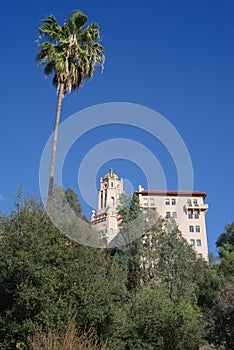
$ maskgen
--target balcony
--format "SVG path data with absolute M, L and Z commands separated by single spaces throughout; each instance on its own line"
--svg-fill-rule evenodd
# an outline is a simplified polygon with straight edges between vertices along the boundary
M 104 214 L 99 214 L 95 216 L 92 222 L 92 225 L 95 225 L 99 223 L 103 222 L 107 220 L 107 213 L 102 213 Z
M 194 204 L 190 203 L 192 204 L 185 204 L 184 206 L 184 210 L 187 214 L 188 211 L 193 211 L 206 212 L 208 209 L 208 204 Z

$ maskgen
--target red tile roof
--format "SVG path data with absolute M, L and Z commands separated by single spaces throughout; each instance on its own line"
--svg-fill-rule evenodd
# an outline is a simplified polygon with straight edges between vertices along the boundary
M 137 195 L 141 194 L 144 195 L 153 195 L 172 196 L 183 196 L 202 197 L 205 199 L 207 195 L 205 192 L 195 191 L 190 192 L 188 191 L 175 191 L 157 190 L 144 190 L 140 191 L 135 191 L 134 193 Z

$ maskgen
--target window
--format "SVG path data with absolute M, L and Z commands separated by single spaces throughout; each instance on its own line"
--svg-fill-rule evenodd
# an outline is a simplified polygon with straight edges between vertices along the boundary
M 197 205 L 195 204 L 197 204 L 197 199 L 193 199 L 193 204 Z
M 190 244 L 191 246 L 195 246 L 195 240 L 194 239 L 190 239 Z
M 172 200 L 171 198 L 171 203 L 172 205 L 176 205 L 176 199 L 174 197 Z
M 188 213 L 188 217 L 189 219 L 193 219 L 193 215 L 191 211 L 189 212 Z
M 202 259 L 202 257 L 203 257 L 201 253 L 200 253 L 196 256 L 198 256 L 198 259 Z
M 107 190 L 105 189 L 104 203 L 104 207 L 106 207 L 107 203 Z
M 112 187 L 114 187 L 114 183 L 112 181 L 110 184 L 110 187 L 114 188 Z
M 177 218 L 177 212 L 173 212 L 172 215 L 173 218 Z
M 165 203 L 166 205 L 170 205 L 170 199 L 168 198 L 166 198 Z
M 107 233 L 107 229 L 103 229 L 105 230 L 101 230 L 100 232 L 102 236 L 102 237 L 106 237 Z
M 103 191 L 101 191 L 101 210 L 103 207 Z
M 155 203 L 154 198 L 150 198 L 150 205 L 153 206 L 154 206 Z
M 198 239 L 196 241 L 197 246 L 201 246 L 201 241 L 202 240 Z
M 194 232 L 194 226 L 189 226 L 189 232 Z
M 191 199 L 187 199 L 187 204 L 190 205 L 191 203 Z
M 194 216 L 195 219 L 199 219 L 199 214 L 200 213 L 196 212 L 195 211 Z
M 148 205 L 148 198 L 144 198 L 144 205 Z
M 170 212 L 166 212 L 166 218 L 170 218 Z
M 200 226 L 196 226 L 196 232 L 199 233 L 200 231 Z

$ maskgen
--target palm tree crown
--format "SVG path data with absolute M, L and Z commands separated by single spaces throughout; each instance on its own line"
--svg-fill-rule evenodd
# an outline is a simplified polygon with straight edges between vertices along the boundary
M 73 90 L 78 90 L 86 78 L 91 78 L 93 74 L 96 65 L 100 65 L 103 67 L 105 57 L 103 47 L 99 42 L 100 36 L 99 26 L 95 23 L 90 24 L 86 29 L 84 27 L 88 18 L 81 11 L 74 11 L 70 16 L 67 23 L 66 21 L 61 27 L 57 22 L 55 16 L 48 16 L 46 19 L 42 20 L 42 24 L 39 28 L 40 38 L 45 40 L 40 46 L 39 52 L 37 56 L 37 63 L 39 66 L 43 65 L 45 75 L 49 76 L 54 72 L 53 82 L 59 92 L 62 85 L 64 90 L 63 93 L 70 92 Z

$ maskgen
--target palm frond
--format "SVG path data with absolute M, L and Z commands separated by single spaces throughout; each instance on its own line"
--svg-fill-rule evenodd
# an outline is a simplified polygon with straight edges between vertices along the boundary
M 47 18 L 42 20 L 42 24 L 39 28 L 39 32 L 41 36 L 48 39 L 51 41 L 53 41 L 59 38 L 59 36 L 63 34 L 62 28 L 61 27 L 57 22 L 55 17 L 53 16 L 48 16 Z
M 94 40 L 100 39 L 100 32 L 99 27 L 97 23 L 91 23 L 87 28 L 85 32 L 90 38 L 91 36 L 91 40 L 96 41 Z
M 68 25 L 70 30 L 70 33 L 73 34 L 78 32 L 81 31 L 87 21 L 88 18 L 82 12 L 78 10 L 74 10 L 69 17 Z
M 54 62 L 50 61 L 49 61 L 45 63 L 44 68 L 44 72 L 46 76 L 50 76 L 55 70 L 55 67 Z

